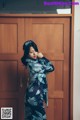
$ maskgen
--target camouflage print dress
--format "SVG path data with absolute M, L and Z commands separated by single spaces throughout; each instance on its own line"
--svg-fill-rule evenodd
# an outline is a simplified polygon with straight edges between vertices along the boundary
M 31 58 L 26 59 L 27 67 L 29 71 L 29 80 L 28 87 L 26 89 L 24 99 L 24 120 L 47 120 L 47 119 L 44 106 L 43 104 L 44 100 L 46 104 L 48 107 L 48 86 L 46 78 L 46 74 L 50 72 L 54 71 L 54 66 L 52 64 L 47 58 L 43 57 L 42 58 L 34 59 L 29 59 Z

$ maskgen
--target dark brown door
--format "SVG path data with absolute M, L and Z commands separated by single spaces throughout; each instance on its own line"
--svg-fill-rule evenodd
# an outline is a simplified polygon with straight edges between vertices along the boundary
M 33 39 L 37 44 L 39 48 L 40 52 L 41 52 L 51 61 L 52 61 L 55 67 L 55 71 L 47 75 L 48 84 L 49 96 L 49 105 L 46 109 L 47 116 L 48 120 L 69 120 L 69 60 L 70 52 L 69 54 L 70 48 L 70 20 L 69 18 L 0 18 L 0 108 L 3 107 L 9 107 L 13 108 L 13 119 L 16 120 L 24 120 L 24 98 L 25 90 L 27 82 L 27 71 L 22 64 L 20 60 L 23 54 L 22 46 L 24 42 L 25 41 L 29 39 Z
M 30 18 L 32 19 L 25 19 L 25 40 L 29 39 L 33 39 L 37 44 L 39 48 L 40 52 L 41 52 L 51 61 L 52 61 L 55 67 L 55 71 L 51 73 L 47 76 L 48 83 L 49 97 L 49 105 L 47 109 L 46 107 L 47 116 L 48 120 L 69 120 L 69 60 L 70 52 L 69 54 L 70 38 L 70 19 L 68 18 L 32 18 L 34 19 Z

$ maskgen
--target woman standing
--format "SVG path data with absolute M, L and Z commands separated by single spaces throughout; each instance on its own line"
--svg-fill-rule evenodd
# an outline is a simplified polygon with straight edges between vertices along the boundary
M 43 104 L 44 100 L 45 102 L 48 107 L 48 86 L 46 78 L 46 74 L 50 72 L 54 71 L 54 67 L 50 61 L 46 58 L 44 57 L 42 53 L 38 52 L 38 50 L 37 45 L 31 40 L 29 40 L 25 42 L 23 46 L 24 54 L 22 58 L 21 59 L 22 63 L 26 66 L 29 72 L 29 78 L 28 85 L 26 89 L 24 100 L 24 120 L 47 120 L 47 119 L 44 106 Z

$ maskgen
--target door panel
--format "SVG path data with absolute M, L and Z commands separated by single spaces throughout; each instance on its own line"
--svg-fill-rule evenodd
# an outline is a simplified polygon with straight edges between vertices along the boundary
M 13 61 L 8 60 L 4 61 L 0 61 L 0 91 L 4 91 L 5 92 L 6 91 L 7 92 L 11 91 L 9 92 L 14 92 L 18 90 L 18 86 L 17 88 L 18 84 L 18 80 L 17 73 L 17 61 Z
M 10 53 L 8 54 L 13 53 L 17 53 L 17 40 L 16 42 L 17 36 L 17 25 L 15 24 L 10 24 L 6 23 L 4 24 L 0 24 L 0 53 Z M 14 46 L 13 44 L 14 41 Z M 5 34 L 4 35 L 4 33 L 5 33 Z M 4 50 L 4 48 L 5 48 L 5 49 Z
M 46 109 L 48 120 L 69 120 L 69 54 L 70 36 L 70 19 L 68 18 L 32 18 L 28 19 L 25 19 L 25 40 L 29 39 L 33 39 L 35 41 L 39 48 L 40 52 L 41 52 L 53 63 L 55 67 L 55 71 L 47 75 L 48 85 L 49 95 L 49 105 Z M 27 32 L 28 30 L 28 34 Z

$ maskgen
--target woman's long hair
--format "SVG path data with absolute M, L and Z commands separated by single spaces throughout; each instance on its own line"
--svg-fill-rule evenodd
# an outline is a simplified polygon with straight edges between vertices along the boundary
M 26 60 L 29 56 L 30 47 L 33 47 L 34 48 L 36 52 L 38 52 L 38 48 L 36 44 L 36 43 L 33 42 L 33 40 L 27 40 L 23 45 L 24 54 L 21 59 L 21 61 L 26 67 L 27 63 Z

